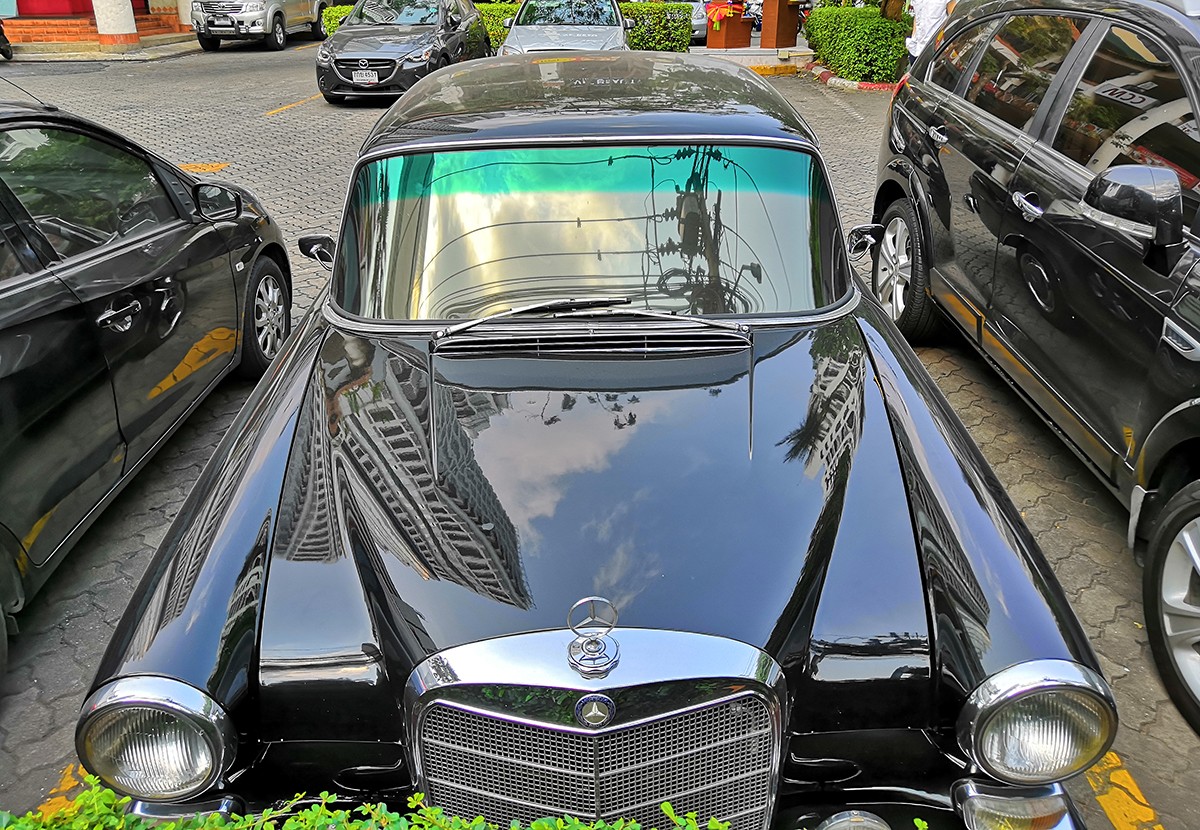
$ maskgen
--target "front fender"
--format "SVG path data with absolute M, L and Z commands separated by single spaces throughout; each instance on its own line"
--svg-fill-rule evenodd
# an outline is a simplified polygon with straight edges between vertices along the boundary
M 237 719 L 237 709 L 245 704 L 251 685 L 256 633 L 268 551 L 277 516 L 280 490 L 302 399 L 324 331 L 322 316 L 311 313 L 239 413 L 178 514 L 127 608 L 101 662 L 89 693 L 110 680 L 129 675 L 156 675 L 175 678 L 207 692 Z
M 1076 662 L 1100 672 L 1098 662 L 1052 571 L 999 481 L 919 361 L 881 310 L 873 304 L 864 304 L 860 325 L 871 352 L 888 407 L 906 481 L 926 585 L 934 642 L 934 662 L 939 684 L 938 707 L 943 725 L 953 724 L 966 697 L 985 678 L 1009 666 L 1032 659 L 1062 659 Z

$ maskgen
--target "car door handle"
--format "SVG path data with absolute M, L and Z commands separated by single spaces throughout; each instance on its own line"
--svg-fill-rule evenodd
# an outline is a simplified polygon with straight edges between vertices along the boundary
M 127 331 L 131 326 L 133 316 L 139 313 L 142 309 L 142 303 L 135 299 L 121 309 L 108 309 L 98 317 L 96 321 L 99 326 L 122 332 Z
M 1023 194 L 1019 192 L 1014 191 L 1011 198 L 1012 202 L 1020 211 L 1024 219 L 1028 222 L 1033 222 L 1039 218 L 1044 214 L 1044 210 L 1037 205 L 1032 199 L 1037 199 L 1036 193 L 1031 192 Z
M 1165 317 L 1161 339 L 1189 361 L 1200 361 L 1200 343 L 1176 324 L 1168 318 Z
M 926 131 L 928 136 L 939 146 L 948 143 L 949 136 L 944 126 L 929 126 Z

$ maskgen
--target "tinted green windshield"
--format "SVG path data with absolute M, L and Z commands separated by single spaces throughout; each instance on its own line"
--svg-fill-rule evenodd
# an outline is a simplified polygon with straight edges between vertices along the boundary
M 352 12 L 347 22 L 351 24 L 389 24 L 412 25 L 435 24 L 438 18 L 438 0 L 365 0 Z
M 741 314 L 801 312 L 831 303 L 837 232 L 836 216 L 818 166 L 805 151 L 741 146 L 580 146 L 477 150 L 398 156 L 371 162 L 359 170 L 340 244 L 335 296 L 343 309 L 360 316 L 389 319 L 466 319 L 548 299 L 627 296 L 639 307 L 692 314 Z
M 611 0 L 527 0 L 519 9 L 516 21 L 517 26 L 544 25 L 577 25 L 614 26 L 618 25 L 615 11 Z

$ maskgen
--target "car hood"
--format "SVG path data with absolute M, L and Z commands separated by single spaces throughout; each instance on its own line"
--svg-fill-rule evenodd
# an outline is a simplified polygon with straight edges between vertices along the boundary
M 414 665 L 440 649 L 491 637 L 564 627 L 569 608 L 583 596 L 606 596 L 620 613 L 619 625 L 720 635 L 763 648 L 795 675 L 793 689 L 822 670 L 837 682 L 879 678 L 926 683 L 929 675 L 927 619 L 911 522 L 896 450 L 866 350 L 852 318 L 821 327 L 755 332 L 752 347 L 684 354 L 494 356 L 497 344 L 473 337 L 451 356 L 429 356 L 423 342 L 328 334 L 302 411 L 285 479 L 265 594 L 260 668 L 266 736 L 282 738 L 299 728 L 311 737 L 312 719 L 288 714 L 287 689 L 318 688 L 321 680 L 390 687 L 395 694 Z M 913 720 L 914 712 L 892 713 L 901 697 L 869 703 L 867 719 Z
M 563 50 L 607 50 L 624 48 L 623 29 L 619 27 L 597 26 L 551 25 L 549 26 L 515 26 L 511 28 L 505 42 L 508 45 L 518 47 L 524 51 Z
M 357 57 L 379 56 L 392 58 L 401 57 L 432 40 L 435 32 L 435 26 L 369 25 L 342 27 L 327 40 L 327 48 L 336 57 L 352 56 Z

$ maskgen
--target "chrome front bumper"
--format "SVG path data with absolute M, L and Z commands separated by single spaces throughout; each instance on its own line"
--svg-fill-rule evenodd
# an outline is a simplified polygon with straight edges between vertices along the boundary
M 215 37 L 261 37 L 267 34 L 268 28 L 265 11 L 225 14 L 211 14 L 198 12 L 193 10 L 191 14 L 192 29 L 197 33 Z

